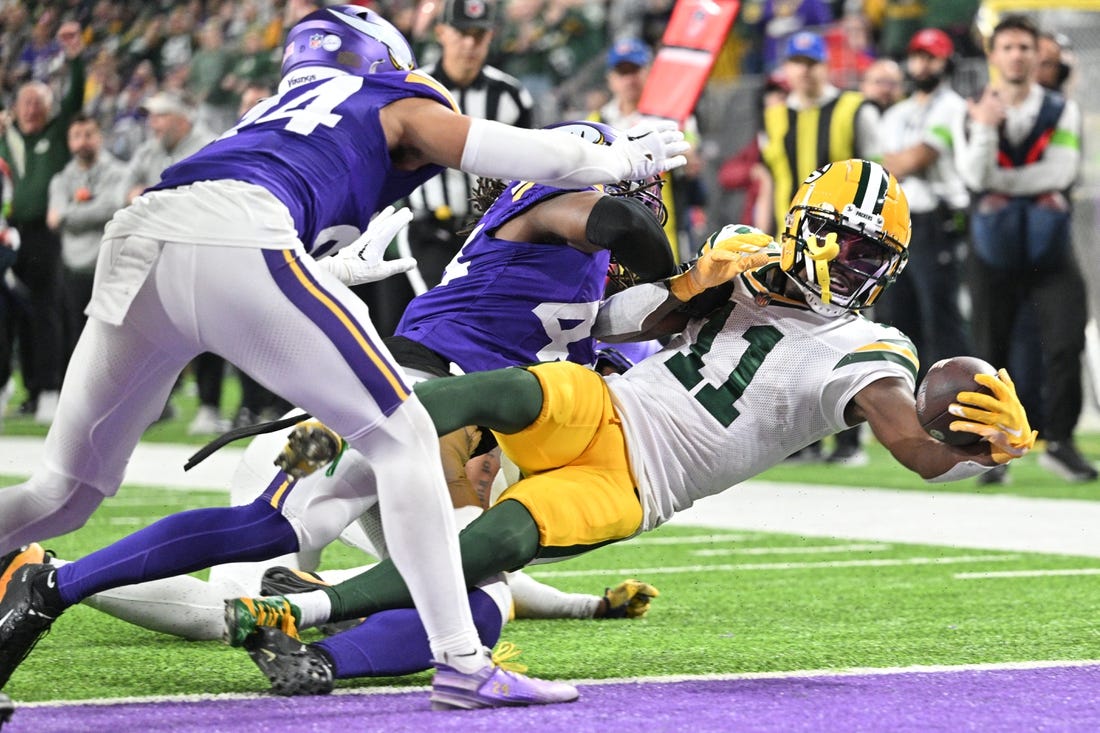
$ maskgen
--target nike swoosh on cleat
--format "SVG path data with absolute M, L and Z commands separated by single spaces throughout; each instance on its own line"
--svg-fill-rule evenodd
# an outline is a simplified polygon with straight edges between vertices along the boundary
M 15 611 L 15 609 L 12 609 L 0 619 L 0 627 L 4 626 L 3 625 L 8 619 Z
M 56 573 L 50 573 L 46 580 L 46 587 L 52 589 L 56 587 Z

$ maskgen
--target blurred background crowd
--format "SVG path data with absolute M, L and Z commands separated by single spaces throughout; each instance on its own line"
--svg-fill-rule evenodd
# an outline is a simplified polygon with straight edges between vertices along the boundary
M 296 0 L 61 0 L 50 2 L 0 1 L 0 159 L 8 230 L 0 238 L 0 420 L 13 389 L 11 375 L 20 371 L 26 398 L 6 410 L 49 424 L 67 361 L 81 327 L 94 273 L 99 234 L 112 213 L 157 180 L 161 171 L 231 127 L 243 112 L 276 88 L 286 28 L 325 3 Z M 965 117 L 964 97 L 977 99 L 990 80 L 989 40 L 1002 3 L 973 0 L 743 0 L 693 116 L 683 123 L 694 146 L 688 166 L 672 181 L 670 241 L 686 261 L 709 232 L 732 220 L 753 223 L 774 234 L 782 227 L 772 205 L 784 196 L 785 164 L 796 181 L 825 160 L 784 159 L 780 108 L 791 118 L 808 109 L 850 115 L 846 155 L 884 160 L 920 179 L 925 168 L 904 157 L 932 92 L 953 86 Z M 637 104 L 673 9 L 674 0 L 381 0 L 365 3 L 395 24 L 412 41 L 419 63 L 451 89 L 467 113 L 531 127 L 576 118 L 600 119 L 624 128 L 638 120 Z M 936 212 L 939 272 L 928 275 L 951 307 L 914 324 L 905 313 L 920 310 L 923 286 L 885 319 L 903 325 L 922 351 L 922 362 L 974 349 L 966 324 L 973 309 L 964 265 L 970 253 L 968 185 L 957 172 L 940 171 L 920 214 Z M 462 174 L 454 172 L 412 198 L 411 252 L 424 263 L 417 279 L 363 290 L 383 334 L 391 331 L 409 297 L 437 283 L 469 220 Z M 1100 12 L 1082 12 L 1078 3 L 1037 3 L 1028 8 L 1041 33 L 1030 79 L 1074 99 L 1080 70 L 1100 52 Z M 1065 190 L 1075 205 L 1068 235 L 1091 282 L 1100 276 L 1100 260 L 1092 249 L 1099 161 L 1088 145 L 1100 103 L 1080 98 L 1081 172 Z M 221 406 L 221 382 L 228 368 L 213 356 L 193 364 L 202 405 L 191 432 L 210 433 L 270 416 L 283 405 L 245 378 L 241 405 Z M 1022 338 L 1014 353 L 1034 410 L 1042 412 L 1045 358 L 1027 356 L 1040 348 Z M 832 451 L 837 460 L 860 460 L 859 432 Z M 1014 334 L 1037 330 L 1038 315 L 1024 308 Z M 916 108 L 885 117 L 890 108 L 910 99 Z M 956 319 L 955 328 L 940 326 L 944 317 Z

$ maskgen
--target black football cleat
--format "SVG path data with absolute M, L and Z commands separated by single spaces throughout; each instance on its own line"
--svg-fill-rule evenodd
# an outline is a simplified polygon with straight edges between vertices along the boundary
M 14 573 L 0 602 L 0 690 L 4 687 L 17 667 L 30 653 L 39 640 L 49 629 L 58 614 L 49 611 L 41 594 L 34 585 L 36 579 L 46 574 L 56 573 L 56 569 L 47 564 L 28 564 L 21 567 Z
M 44 550 L 37 542 L 18 548 L 0 557 L 0 596 L 2 596 L 12 575 L 21 567 L 27 564 L 34 564 L 49 563 L 52 555 L 52 551 Z
M 261 583 L 260 596 L 267 596 L 286 595 L 294 593 L 305 593 L 322 589 L 330 585 L 313 572 L 298 570 L 283 566 L 275 566 L 269 568 L 264 572 Z
M 260 596 L 283 596 L 296 593 L 307 593 L 329 587 L 329 583 L 313 572 L 295 569 L 283 566 L 275 566 L 267 569 L 262 578 Z M 317 627 L 320 632 L 326 636 L 331 636 L 359 625 L 362 619 L 352 619 L 344 621 L 329 622 L 321 624 Z
M 333 664 L 324 653 L 299 641 L 277 629 L 270 627 L 259 627 L 244 641 L 244 647 L 253 661 L 270 681 L 273 693 L 286 696 L 330 694 L 334 686 L 334 673 Z

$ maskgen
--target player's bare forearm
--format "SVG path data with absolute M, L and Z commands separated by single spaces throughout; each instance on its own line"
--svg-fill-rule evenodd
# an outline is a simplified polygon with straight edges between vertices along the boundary
M 881 379 L 869 385 L 857 393 L 852 414 L 855 419 L 866 418 L 876 437 L 890 452 L 899 463 L 927 480 L 938 478 L 947 473 L 959 463 L 970 461 L 989 467 L 996 465 L 991 456 L 988 444 L 984 442 L 962 447 L 949 445 L 933 438 L 922 428 L 917 418 L 914 397 L 908 385 L 902 379 Z

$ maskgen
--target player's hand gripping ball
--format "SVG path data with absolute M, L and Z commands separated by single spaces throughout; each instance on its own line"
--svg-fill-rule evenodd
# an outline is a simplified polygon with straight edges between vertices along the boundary
M 959 418 L 949 412 L 950 405 L 958 401 L 957 397 L 960 392 L 969 391 L 993 395 L 992 391 L 973 379 L 976 374 L 996 375 L 996 369 L 985 361 L 974 357 L 962 356 L 942 360 L 932 365 L 918 389 L 916 397 L 916 412 L 921 425 L 933 438 L 953 446 L 972 445 L 982 438 L 976 433 L 951 430 L 950 424 Z

